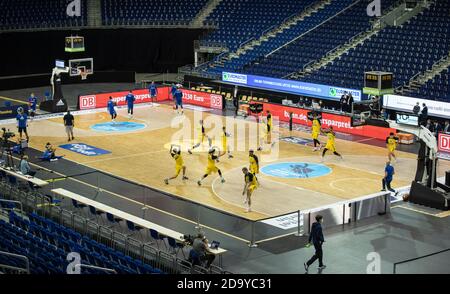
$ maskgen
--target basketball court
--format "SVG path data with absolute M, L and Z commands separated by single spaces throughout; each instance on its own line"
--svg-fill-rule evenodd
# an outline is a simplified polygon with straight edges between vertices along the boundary
M 42 151 L 48 141 L 58 148 L 57 155 L 64 155 L 66 159 L 81 165 L 141 184 L 214 209 L 251 220 L 258 220 L 297 211 L 308 210 L 362 197 L 380 192 L 387 152 L 385 148 L 340 139 L 336 139 L 336 148 L 343 156 L 343 161 L 328 152 L 323 163 L 320 157 L 321 152 L 313 152 L 310 143 L 310 134 L 303 131 L 291 131 L 275 127 L 273 138 L 276 143 L 272 148 L 266 144 L 261 152 L 256 152 L 260 160 L 259 188 L 253 194 L 252 206 L 253 212 L 246 213 L 242 193 L 244 182 L 241 168 L 248 165 L 248 150 L 257 148 L 260 137 L 259 126 L 254 120 L 221 116 L 201 107 L 187 107 L 184 117 L 175 114 L 171 105 L 160 104 L 155 107 L 139 104 L 132 119 L 128 118 L 125 108 L 119 109 L 116 124 L 111 123 L 109 114 L 103 110 L 88 111 L 75 113 L 75 140 L 69 145 L 61 117 L 50 117 L 33 121 L 29 126 L 30 147 Z M 207 135 L 213 138 L 213 146 L 222 146 L 220 139 L 222 123 L 232 135 L 228 140 L 232 146 L 234 158 L 221 157 L 216 166 L 222 170 L 226 182 L 222 184 L 216 173 L 207 178 L 200 187 L 196 183 L 204 173 L 207 162 L 207 152 L 209 148 L 207 140 L 190 156 L 186 151 L 198 141 L 198 124 L 199 119 L 204 119 Z M 396 170 L 393 184 L 394 188 L 409 186 L 415 175 L 417 155 L 404 152 L 397 152 L 398 161 L 393 164 Z M 177 145 L 181 147 L 189 181 L 182 181 L 180 177 L 165 185 L 163 180 L 175 174 L 175 163 L 169 153 L 170 145 Z M 438 176 L 442 176 L 450 166 L 447 161 L 439 161 Z M 91 156 L 88 149 L 93 147 L 95 155 Z M 15 124 L 8 124 L 6 128 L 15 129 Z M 326 138 L 321 136 L 320 140 L 324 143 Z

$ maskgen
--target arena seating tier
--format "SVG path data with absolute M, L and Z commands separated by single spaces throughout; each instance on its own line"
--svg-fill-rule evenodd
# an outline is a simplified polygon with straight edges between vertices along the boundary
M 280 0 L 276 1 L 270 0 L 224 0 L 217 6 L 207 19 L 207 21 L 212 21 L 218 25 L 218 28 L 208 35 L 202 41 L 203 44 L 217 43 L 225 43 L 231 51 L 235 51 L 240 44 L 250 39 L 259 37 L 264 31 L 282 23 L 285 19 L 304 10 L 308 6 L 314 3 L 316 0 L 304 0 L 300 1 Z
M 47 28 L 58 28 L 83 26 L 87 25 L 86 0 L 81 0 L 81 17 L 76 16 L 72 17 L 67 16 L 66 9 L 69 2 L 65 0 L 38 0 L 40 1 L 18 0 L 11 1 L 5 0 L 0 0 L 0 30 L 7 30 L 28 29 Z
M 88 265 L 104 268 L 113 269 L 120 274 L 158 274 L 162 273 L 160 270 L 95 241 L 72 230 L 33 213 L 28 216 L 29 220 L 24 219 L 12 212 L 9 215 L 10 222 L 6 222 L 0 219 L 0 251 L 4 251 L 16 254 L 27 256 L 30 261 L 30 271 L 34 274 L 61 274 L 66 273 L 66 269 L 68 265 L 67 256 L 70 252 L 78 252 L 81 256 L 82 263 Z M 0 256 L 0 264 L 6 264 L 23 268 L 24 264 L 15 258 Z M 82 269 L 82 273 L 91 274 L 105 273 L 106 272 L 94 269 Z
M 102 19 L 103 25 L 151 25 L 160 23 L 163 24 L 176 24 L 180 22 L 190 22 L 206 4 L 208 0 L 124 0 L 102 0 Z
M 435 4 L 402 26 L 386 28 L 366 42 L 349 51 L 338 60 L 302 79 L 308 82 L 341 86 L 358 89 L 363 88 L 363 75 L 365 71 L 379 70 L 393 72 L 395 77 L 394 82 L 395 87 L 402 86 L 417 74 L 422 73 L 431 68 L 433 64 L 448 54 L 450 50 L 450 3 L 445 0 L 437 0 Z M 426 86 L 420 90 L 424 98 L 435 99 L 436 92 L 430 89 L 425 91 Z M 436 86 L 436 90 L 441 89 L 445 91 L 444 87 Z
M 367 1 L 359 1 L 359 2 L 317 28 L 306 34 L 302 37 L 265 58 L 258 63 L 244 68 L 244 71 L 259 75 L 277 77 L 283 77 L 300 70 L 309 63 L 321 59 L 326 53 L 335 48 L 346 43 L 353 37 L 371 28 L 371 19 L 366 12 Z M 386 6 L 395 2 L 394 0 L 385 1 Z

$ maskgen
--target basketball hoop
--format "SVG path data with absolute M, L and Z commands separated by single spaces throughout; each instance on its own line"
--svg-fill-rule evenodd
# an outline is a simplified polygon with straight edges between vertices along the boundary
M 79 67 L 78 70 L 79 75 L 80 75 L 82 80 L 86 80 L 88 75 L 88 74 L 85 67 Z
M 88 75 L 85 71 L 80 71 L 80 75 L 82 80 L 86 80 Z

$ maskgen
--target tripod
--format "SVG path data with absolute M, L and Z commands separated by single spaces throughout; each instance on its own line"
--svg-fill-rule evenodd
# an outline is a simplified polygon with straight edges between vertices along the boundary
M 3 142 L 3 143 L 1 146 L 1 157 L 4 163 L 4 166 L 7 168 L 15 169 L 14 159 L 13 158 L 13 152 L 11 147 L 6 144 L 9 142 Z M 7 156 L 6 157 L 6 158 L 3 157 Z

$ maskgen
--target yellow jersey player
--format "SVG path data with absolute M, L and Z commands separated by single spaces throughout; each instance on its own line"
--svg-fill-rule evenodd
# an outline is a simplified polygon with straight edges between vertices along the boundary
M 200 187 L 202 185 L 202 181 L 207 177 L 213 173 L 215 173 L 217 172 L 221 178 L 221 182 L 223 183 L 225 182 L 225 178 L 224 180 L 221 170 L 216 166 L 216 162 L 220 156 L 221 155 L 217 156 L 215 154 L 215 150 L 216 149 L 212 148 L 209 150 L 208 157 L 208 161 L 206 170 L 204 175 L 203 176 L 197 183 Z
M 244 174 L 245 185 L 244 188 L 242 195 L 247 197 L 246 198 L 243 204 L 247 204 L 247 212 L 251 212 L 251 197 L 254 191 L 257 189 L 258 185 L 257 181 L 256 176 L 252 173 L 245 167 L 241 170 Z
M 267 110 L 266 124 L 265 128 L 266 132 L 265 136 L 262 140 L 261 145 L 259 148 L 258 146 L 258 151 L 262 151 L 262 144 L 263 146 L 264 141 L 268 144 L 270 144 L 273 148 L 273 145 L 276 143 L 272 142 L 272 136 L 273 124 L 272 115 L 269 110 L 268 112 Z
M 208 140 L 209 146 L 211 149 L 211 140 L 206 134 L 206 133 L 203 120 L 200 120 L 199 123 L 200 124 L 199 131 L 200 131 L 199 136 L 199 143 L 195 144 L 191 149 L 188 149 L 188 153 L 191 154 L 192 154 L 192 150 L 196 148 L 200 147 L 200 146 L 204 141 L 206 137 Z
M 313 115 L 312 126 L 312 137 L 314 145 L 314 147 L 313 151 L 317 151 L 321 149 L 323 147 L 320 141 L 318 140 L 320 132 L 321 132 L 321 125 L 316 113 Z
M 234 157 L 233 156 L 231 153 L 230 147 L 228 144 L 228 138 L 232 136 L 230 134 L 226 132 L 226 128 L 227 127 L 223 126 L 222 131 L 222 144 L 223 156 L 226 152 L 228 154 L 228 158 L 230 159 Z
M 322 154 L 322 163 L 325 155 L 328 150 L 330 150 L 335 155 L 341 158 L 342 160 L 342 156 L 338 153 L 336 152 L 335 143 L 335 134 L 332 126 L 330 126 L 328 130 L 324 131 L 325 134 L 326 132 L 327 138 L 327 142 Z
M 167 186 L 169 184 L 169 180 L 172 180 L 178 177 L 181 171 L 183 171 L 183 175 L 182 180 L 187 180 L 189 179 L 185 176 L 186 172 L 186 167 L 184 164 L 183 158 L 181 154 L 181 148 L 179 149 L 175 148 L 172 146 L 170 151 L 170 155 L 172 156 L 175 161 L 175 175 L 170 178 L 165 179 L 164 181 Z
M 395 151 L 397 147 L 398 143 L 398 137 L 395 137 L 394 133 L 391 132 L 389 136 L 389 137 L 386 138 L 386 144 L 388 151 L 388 155 L 389 161 L 392 161 L 392 156 L 397 162 L 396 154 L 395 156 Z
M 249 169 L 252 174 L 256 176 L 258 173 L 259 175 L 259 161 L 258 157 L 254 154 L 254 150 L 249 150 Z

